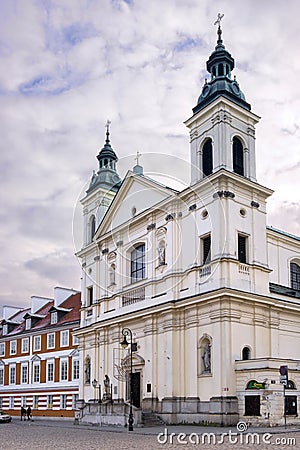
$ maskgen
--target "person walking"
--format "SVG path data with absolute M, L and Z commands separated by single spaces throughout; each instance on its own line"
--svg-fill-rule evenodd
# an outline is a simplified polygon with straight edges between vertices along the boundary
M 24 422 L 26 419 L 26 410 L 23 405 L 22 407 L 21 405 L 21 421 L 22 421 L 24 417 Z
M 27 420 L 32 420 L 32 411 L 30 406 L 28 406 L 27 411 Z

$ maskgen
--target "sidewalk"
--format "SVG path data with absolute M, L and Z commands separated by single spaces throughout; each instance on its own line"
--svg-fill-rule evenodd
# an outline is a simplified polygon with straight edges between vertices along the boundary
M 146 435 L 153 435 L 157 436 L 160 433 L 167 433 L 169 436 L 172 432 L 176 434 L 183 433 L 189 435 L 193 433 L 201 434 L 206 433 L 213 433 L 216 435 L 220 435 L 223 433 L 228 433 L 230 429 L 232 433 L 240 433 L 235 426 L 229 427 L 208 426 L 188 425 L 166 425 L 151 427 L 134 427 L 133 431 L 129 433 L 127 427 L 102 426 L 90 424 L 75 424 L 73 420 L 53 420 L 37 418 L 33 418 L 33 421 L 25 422 L 21 421 L 16 418 L 13 418 L 13 422 L 22 426 L 39 426 L 59 428 L 73 428 L 85 430 L 92 430 L 101 432 L 120 433 L 124 433 Z M 245 433 L 254 433 L 263 434 L 268 433 L 272 434 L 291 433 L 300 432 L 300 427 L 292 426 L 287 426 L 287 428 L 281 427 L 254 427 L 250 426 Z

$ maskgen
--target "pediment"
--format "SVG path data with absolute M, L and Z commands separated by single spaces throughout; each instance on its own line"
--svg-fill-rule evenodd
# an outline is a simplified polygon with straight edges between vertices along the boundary
M 121 187 L 110 206 L 97 231 L 95 237 L 96 239 L 107 232 L 115 229 L 121 225 L 127 223 L 135 217 L 147 210 L 150 210 L 162 201 L 177 194 L 177 191 L 164 186 L 157 182 L 145 176 L 135 174 L 129 170 L 124 180 Z

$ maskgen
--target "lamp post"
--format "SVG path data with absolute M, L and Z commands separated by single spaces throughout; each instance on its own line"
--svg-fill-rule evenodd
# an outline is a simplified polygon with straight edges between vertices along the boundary
M 122 348 L 127 348 L 129 344 L 126 337 L 130 335 L 130 409 L 128 423 L 128 431 L 133 431 L 133 421 L 134 423 L 132 408 L 133 393 L 132 384 L 132 344 L 133 338 L 131 329 L 130 329 L 126 327 L 122 330 L 122 334 L 124 337 L 123 341 L 121 343 Z
M 101 385 L 99 381 L 99 386 L 98 383 L 98 382 L 95 378 L 92 382 L 92 387 L 93 385 L 94 391 L 97 387 L 97 386 L 98 384 L 99 393 L 99 396 L 98 403 L 101 403 Z M 96 398 L 95 399 L 96 401 Z

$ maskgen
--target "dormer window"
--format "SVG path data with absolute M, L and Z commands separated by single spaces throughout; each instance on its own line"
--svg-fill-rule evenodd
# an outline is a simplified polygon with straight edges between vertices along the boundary
M 25 324 L 25 329 L 28 330 L 31 328 L 31 318 L 27 318 Z
M 53 311 L 52 313 L 51 311 L 50 320 L 50 324 L 56 324 L 58 321 L 58 316 L 57 311 Z

